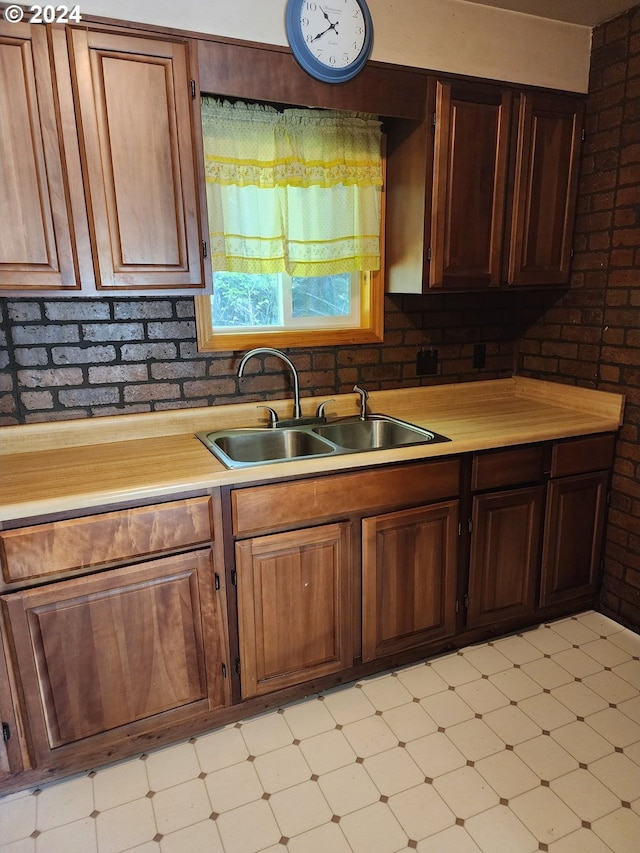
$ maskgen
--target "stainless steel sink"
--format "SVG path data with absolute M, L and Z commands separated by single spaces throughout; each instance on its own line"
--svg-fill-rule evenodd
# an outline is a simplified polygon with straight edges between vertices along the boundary
M 201 432 L 196 435 L 227 468 L 236 468 L 315 457 L 346 454 L 379 449 L 392 449 L 397 447 L 449 441 L 447 437 L 385 415 L 371 414 L 364 418 L 350 417 L 320 424 L 283 427 L 250 429 L 241 428 L 215 432 Z

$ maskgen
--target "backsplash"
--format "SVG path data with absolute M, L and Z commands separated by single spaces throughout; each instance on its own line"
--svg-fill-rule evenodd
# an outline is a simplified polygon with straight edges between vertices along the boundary
M 0 425 L 5 425 L 223 404 L 232 402 L 276 399 L 289 395 L 288 378 L 277 362 L 267 361 L 263 375 L 257 362 L 240 382 L 236 374 L 241 352 L 200 353 L 197 348 L 193 298 L 137 297 L 93 299 L 67 298 L 0 298 Z M 302 396 L 348 392 L 357 381 L 369 390 L 508 377 L 513 374 L 519 336 L 538 318 L 554 294 L 490 293 L 486 294 L 460 293 L 387 297 L 385 305 L 385 339 L 383 344 L 288 350 L 299 370 Z M 422 347 L 438 350 L 438 374 L 416 376 L 416 355 Z M 483 368 L 473 368 L 473 355 L 475 343 L 486 344 L 486 360 Z

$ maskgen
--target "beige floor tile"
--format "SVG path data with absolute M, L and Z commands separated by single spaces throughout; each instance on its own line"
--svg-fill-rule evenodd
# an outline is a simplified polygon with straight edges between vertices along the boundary
M 515 668 L 489 676 L 489 680 L 510 700 L 518 702 L 542 692 L 542 687 L 525 673 L 522 669 Z
M 239 729 L 236 725 L 197 737 L 194 746 L 201 770 L 207 774 L 223 768 L 245 760 L 249 754 L 246 743 Z
M 145 761 L 150 790 L 157 791 L 180 784 L 197 778 L 201 771 L 194 745 L 190 743 L 184 743 L 176 746 L 172 746 L 149 754 Z
M 332 812 L 320 788 L 316 782 L 307 781 L 272 795 L 269 799 L 269 803 L 283 836 L 288 837 L 296 836 L 318 827 L 331 821 Z
M 518 707 L 526 714 L 543 730 L 550 731 L 575 721 L 576 715 L 549 693 L 542 693 L 518 702 Z
M 93 818 L 87 817 L 82 820 L 68 823 L 48 830 L 39 835 L 36 842 L 36 850 L 48 853 L 97 853 L 98 849 L 95 822 Z
M 578 646 L 582 644 L 597 640 L 600 636 L 599 632 L 593 630 L 584 623 L 576 618 L 573 617 L 553 623 L 553 630 L 572 644 Z
M 154 813 L 151 798 L 145 797 L 100 813 L 95 819 L 97 832 L 98 848 L 101 853 L 119 853 L 152 840 L 157 833 Z
M 213 812 L 220 813 L 235 809 L 250 802 L 260 799 L 263 795 L 264 791 L 253 762 L 246 761 L 211 773 L 204 780 Z
M 567 672 L 575 678 L 583 678 L 588 675 L 591 675 L 597 672 L 602 671 L 603 667 L 593 658 L 583 652 L 580 648 L 573 647 L 569 649 L 552 655 L 551 659 L 566 670 Z
M 576 721 L 569 724 L 553 730 L 550 733 L 552 738 L 579 762 L 588 764 L 612 752 L 614 747 L 585 722 Z
M 550 783 L 550 787 L 583 821 L 593 821 L 620 807 L 620 800 L 590 772 L 581 768 L 554 780 Z
M 628 746 L 623 749 L 624 754 L 637 765 L 640 766 L 640 741 L 635 743 Z
M 537 628 L 522 633 L 522 637 L 541 652 L 550 655 L 571 648 L 571 643 L 565 638 L 554 631 L 552 625 L 542 625 Z
M 623 630 L 620 625 L 608 617 L 594 611 L 589 611 L 575 616 L 578 621 L 592 630 L 600 636 L 609 636 Z
M 355 760 L 356 755 L 342 731 L 336 729 L 305 740 L 300 743 L 300 748 L 308 765 L 313 773 L 319 775 L 326 773 L 351 763 Z
M 541 651 L 521 636 L 512 636 L 506 638 L 494 641 L 493 646 L 515 664 L 521 665 L 534 660 L 543 656 Z
M 138 758 L 111 766 L 98 771 L 93 779 L 94 800 L 95 810 L 103 811 L 145 796 L 149 791 L 149 783 L 146 770 L 146 762 Z
M 452 811 L 460 818 L 465 820 L 475 814 L 499 804 L 499 797 L 486 781 L 474 768 L 466 766 L 434 779 L 433 786 Z
M 539 777 L 511 750 L 506 750 L 487 757 L 475 763 L 474 767 L 487 781 L 501 798 L 510 799 L 536 787 L 540 784 Z
M 481 678 L 462 685 L 456 688 L 456 693 L 475 713 L 486 714 L 499 708 L 509 705 L 509 701 L 505 695 L 495 687 L 495 685 L 486 678 Z
M 580 828 L 582 824 L 580 820 L 549 787 L 540 786 L 517 797 L 510 801 L 509 806 L 528 829 L 540 842 L 548 844 Z
M 462 826 L 455 825 L 444 830 L 436 835 L 431 836 L 418 843 L 417 849 L 418 853 L 482 853 L 475 842 Z
M 282 714 L 270 712 L 243 722 L 239 728 L 250 755 L 257 756 L 290 744 L 295 740 Z
M 629 808 L 622 808 L 592 823 L 592 831 L 605 842 L 614 853 L 631 853 L 637 851 L 640 838 L 640 817 Z
M 392 731 L 399 741 L 405 743 L 434 732 L 438 729 L 435 721 L 428 715 L 420 703 L 413 701 L 411 702 L 384 712 L 382 718 Z
M 504 743 L 488 725 L 482 720 L 474 718 L 446 729 L 446 734 L 456 747 L 468 760 L 477 761 L 488 756 L 504 750 Z
M 400 792 L 417 785 L 424 781 L 424 775 L 406 750 L 400 746 L 364 759 L 363 766 L 382 795 L 389 797 Z
M 156 825 L 160 834 L 168 834 L 209 818 L 212 812 L 212 808 L 204 781 L 200 779 L 195 779 L 161 791 L 156 793 L 151 800 L 155 817 Z
M 624 629 L 609 636 L 609 642 L 626 651 L 631 655 L 636 657 L 640 657 L 640 634 L 634 632 L 628 629 Z
M 640 725 L 640 694 L 617 704 L 617 708 L 623 713 L 635 722 Z
M 626 747 L 640 740 L 640 726 L 616 708 L 608 708 L 588 716 L 585 721 L 615 747 Z
M 90 776 L 86 775 L 62 782 L 44 786 L 36 798 L 36 828 L 41 831 L 77 821 L 89 816 L 94 809 L 93 782 Z
M 522 670 L 541 686 L 546 689 L 551 689 L 570 682 L 574 679 L 564 668 L 549 658 L 540 658 L 536 660 L 522 665 Z
M 483 720 L 502 740 L 506 744 L 514 746 L 519 743 L 541 735 L 541 728 L 517 706 L 509 705 L 484 715 Z
M 323 825 L 290 839 L 287 846 L 289 853 L 351 853 L 351 848 L 338 824 L 331 822 Z
M 432 785 L 423 783 L 390 797 L 388 804 L 402 827 L 409 838 L 416 841 L 439 832 L 455 823 L 455 816 L 443 800 L 435 790 Z
M 434 659 L 431 663 L 432 668 L 447 684 L 455 687 L 475 680 L 479 678 L 481 674 L 462 654 L 457 653 Z
M 379 801 L 380 793 L 361 764 L 354 764 L 339 769 L 319 777 L 318 783 L 333 813 L 338 816 L 343 816 L 351 812 L 365 807 Z
M 385 711 L 410 702 L 414 697 L 407 689 L 399 679 L 393 675 L 388 674 L 383 677 L 378 677 L 369 679 L 360 683 L 360 688 L 377 711 Z
M 424 709 L 439 727 L 443 727 L 454 725 L 474 717 L 474 712 L 462 699 L 457 693 L 451 690 L 449 690 L 421 699 L 421 704 Z
M 465 822 L 465 828 L 484 853 L 530 853 L 538 850 L 538 841 L 509 808 L 499 805 L 472 817 Z
M 582 828 L 574 832 L 553 843 L 548 847 L 549 853 L 612 853 L 611 849 L 606 845 L 591 831 L 585 828 Z
M 613 644 L 607 639 L 600 639 L 581 645 L 581 650 L 593 658 L 604 667 L 614 667 L 631 660 L 631 655 L 627 652 Z
M 384 721 L 381 716 L 373 716 L 344 726 L 342 732 L 349 742 L 356 755 L 362 759 L 397 745 L 397 740 L 394 734 Z
M 462 767 L 467 763 L 465 758 L 445 734 L 438 732 L 408 743 L 406 749 L 424 774 L 426 778 L 433 779 L 458 768 Z
M 309 780 L 312 774 L 303 754 L 297 745 L 291 745 L 256 757 L 254 765 L 259 778 L 266 793 L 272 794 L 282 790 Z
M 336 722 L 343 726 L 356 721 L 361 720 L 374 714 L 376 710 L 362 691 L 351 686 L 347 686 L 336 689 L 324 694 L 323 699 L 325 705 Z
M 637 765 L 622 753 L 615 752 L 589 764 L 589 770 L 622 801 L 632 802 L 640 796 L 640 776 Z
M 397 671 L 397 675 L 398 679 L 414 697 L 420 699 L 448 689 L 448 684 L 434 671 L 432 667 L 422 663 Z
M 598 694 L 593 691 L 582 682 L 574 681 L 552 690 L 551 694 L 577 716 L 585 717 L 609 707 L 608 703 Z
M 301 740 L 323 733 L 335 728 L 335 720 L 329 712 L 324 701 L 308 699 L 284 707 L 283 712 L 284 718 L 296 739 Z
M 216 824 L 213 820 L 208 819 L 194 824 L 185 828 L 164 836 L 160 843 L 161 853 L 225 853 Z
M 514 751 L 532 770 L 540 779 L 549 781 L 575 769 L 578 767 L 578 761 L 549 736 L 542 735 L 514 746 Z
M 1 853 L 37 853 L 36 848 L 36 839 L 30 838 L 26 838 L 0 846 Z
M 629 683 L 633 687 L 637 688 L 640 683 L 640 661 L 636 660 L 630 660 L 615 666 L 612 669 L 615 674 Z
M 483 645 L 472 647 L 467 647 L 462 650 L 463 657 L 470 663 L 483 675 L 491 675 L 504 670 L 509 669 L 513 666 L 513 662 L 493 646 Z
M 30 794 L 24 797 L 0 799 L 0 844 L 5 845 L 26 837 L 36 829 L 36 811 L 37 797 Z
M 393 853 L 403 848 L 407 841 L 406 835 L 388 805 L 381 803 L 376 803 L 368 807 L 347 815 L 340 822 L 340 826 L 354 853 Z
M 216 823 L 225 851 L 242 851 L 242 853 L 255 853 L 278 843 L 282 835 L 267 801 L 259 800 L 245 805 L 221 815 L 217 818 Z

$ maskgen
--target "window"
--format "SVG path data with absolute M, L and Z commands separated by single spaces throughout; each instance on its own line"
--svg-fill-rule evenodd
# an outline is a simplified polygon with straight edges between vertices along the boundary
M 383 211 L 381 135 L 379 121 L 369 116 L 318 110 L 285 110 L 282 114 L 273 108 L 243 104 L 231 105 L 203 97 L 202 108 L 214 297 L 195 297 L 199 349 L 228 351 L 266 343 L 276 346 L 308 346 L 382 341 L 383 295 L 381 256 Z

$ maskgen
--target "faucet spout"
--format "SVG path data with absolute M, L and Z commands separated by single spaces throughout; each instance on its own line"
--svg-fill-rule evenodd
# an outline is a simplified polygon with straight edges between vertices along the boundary
M 274 356 L 282 360 L 289 368 L 293 379 L 294 393 L 293 419 L 301 419 L 301 409 L 300 400 L 299 379 L 297 371 L 291 360 L 282 352 L 274 348 L 266 347 L 260 347 L 248 351 L 243 357 L 239 365 L 237 374 L 240 379 L 244 373 L 245 366 L 249 359 L 257 355 L 269 355 Z
M 369 395 L 365 389 L 360 387 L 356 384 L 352 390 L 360 395 L 360 419 L 365 420 L 367 416 L 367 403 Z

